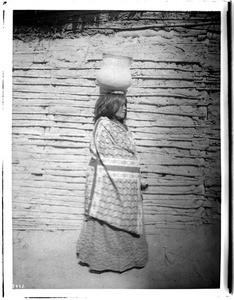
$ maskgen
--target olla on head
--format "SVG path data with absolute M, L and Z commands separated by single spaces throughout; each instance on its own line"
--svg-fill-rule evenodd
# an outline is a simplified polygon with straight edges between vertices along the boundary
M 115 90 L 126 91 L 131 84 L 131 80 L 130 65 L 132 58 L 127 56 L 118 55 L 114 54 L 110 54 L 104 53 L 103 56 L 102 66 L 98 72 L 96 77 L 98 85 L 103 89 L 110 90 Z

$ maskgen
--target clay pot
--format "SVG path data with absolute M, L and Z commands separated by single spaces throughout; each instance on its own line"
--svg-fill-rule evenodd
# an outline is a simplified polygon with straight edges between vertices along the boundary
M 98 72 L 96 77 L 98 85 L 100 86 L 100 90 L 113 91 L 113 90 L 118 91 L 126 91 L 127 89 L 131 84 L 131 80 L 130 65 L 132 58 L 127 56 L 123 56 L 114 54 L 110 54 L 104 53 L 103 55 L 103 59 L 101 68 Z

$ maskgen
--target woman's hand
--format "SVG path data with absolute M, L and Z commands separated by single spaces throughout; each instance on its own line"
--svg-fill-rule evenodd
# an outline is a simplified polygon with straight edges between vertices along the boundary
M 141 190 L 146 190 L 148 187 L 148 183 L 146 179 L 142 179 L 141 182 Z

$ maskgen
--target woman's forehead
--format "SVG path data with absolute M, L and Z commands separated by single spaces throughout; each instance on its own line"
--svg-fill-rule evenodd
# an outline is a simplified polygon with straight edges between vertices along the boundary
M 125 104 L 127 101 L 128 100 L 124 97 L 123 96 L 120 100 L 121 105 L 122 104 Z

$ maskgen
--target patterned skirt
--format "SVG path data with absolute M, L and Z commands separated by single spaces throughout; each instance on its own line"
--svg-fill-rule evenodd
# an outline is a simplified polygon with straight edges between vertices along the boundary
M 78 242 L 76 251 L 82 265 L 83 264 L 88 265 L 90 270 L 99 271 L 111 271 L 122 272 L 134 268 L 141 268 L 145 266 L 148 260 L 148 245 L 146 239 L 145 233 L 139 236 L 111 226 L 104 222 L 93 218 L 90 218 L 84 222 Z

